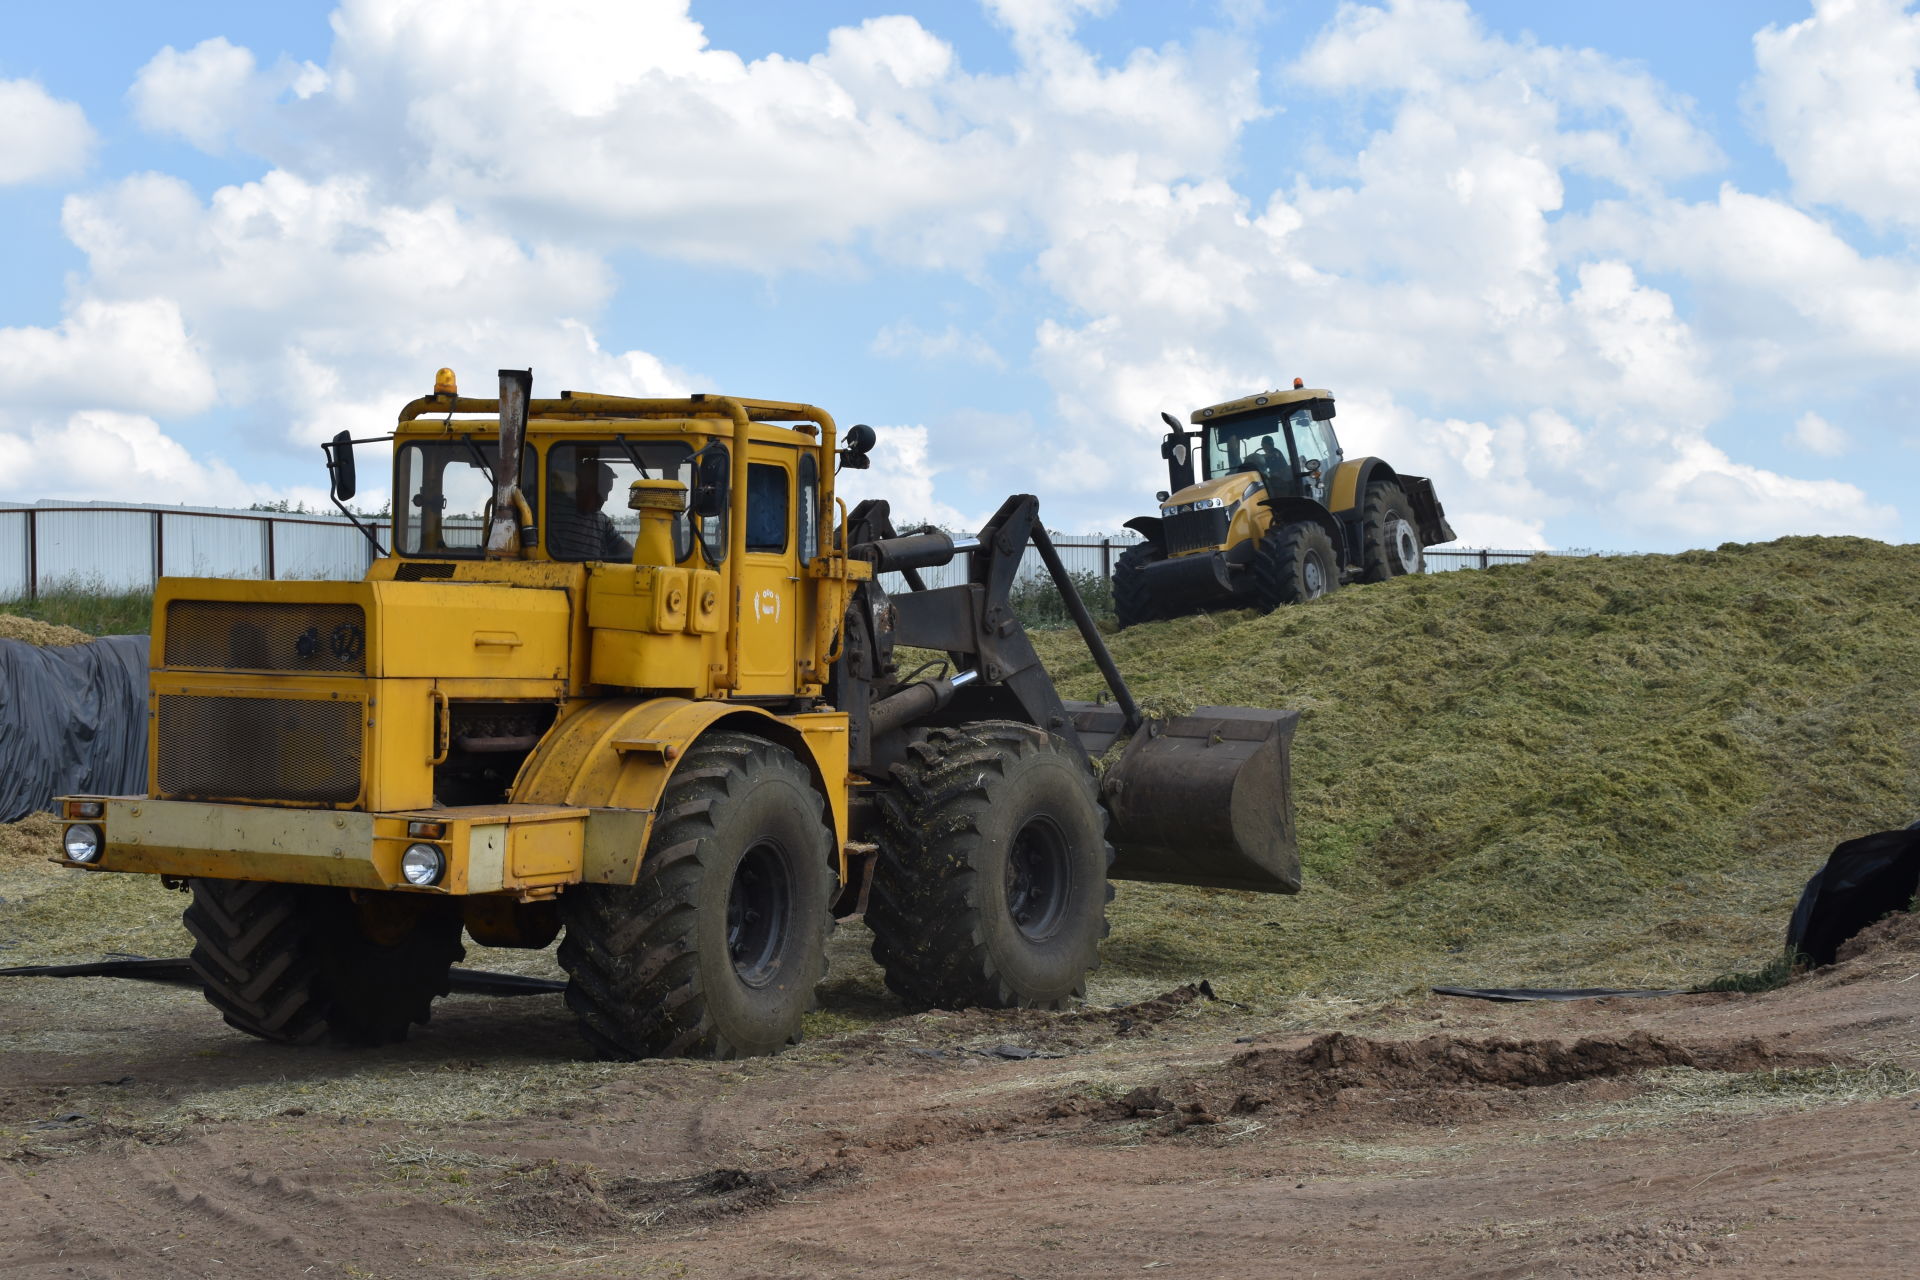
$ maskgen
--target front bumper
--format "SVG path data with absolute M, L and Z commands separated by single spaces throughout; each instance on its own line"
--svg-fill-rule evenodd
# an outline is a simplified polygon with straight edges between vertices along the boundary
M 1235 589 L 1231 566 L 1224 551 L 1206 551 L 1148 563 L 1145 569 L 1145 579 L 1150 594 L 1157 600 L 1175 603 L 1201 602 L 1232 594 Z
M 101 828 L 105 841 L 100 855 L 89 863 L 59 860 L 81 869 L 448 894 L 515 893 L 538 896 L 581 880 L 591 851 L 626 851 L 629 867 L 645 841 L 650 811 L 521 804 L 442 808 L 380 813 L 286 808 L 128 797 L 64 796 L 60 809 L 67 826 L 85 823 Z M 407 882 L 399 870 L 402 853 L 413 843 L 431 844 L 442 852 L 447 865 L 438 883 L 421 887 Z M 83 816 L 96 804 L 104 810 L 100 817 Z

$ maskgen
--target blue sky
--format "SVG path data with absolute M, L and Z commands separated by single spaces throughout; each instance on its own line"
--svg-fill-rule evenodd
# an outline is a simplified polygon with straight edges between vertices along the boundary
M 1128 4 L 1054 0 L 908 5 L 351 0 L 341 5 L 72 4 L 15 11 L 0 59 L 0 391 L 0 498 L 319 499 L 318 441 L 343 426 L 373 432 L 445 362 L 474 386 L 499 366 L 533 364 L 538 386 L 644 393 L 702 389 L 810 401 L 881 429 L 880 465 L 861 480 L 913 515 L 971 524 L 1012 490 L 1034 490 L 1057 526 L 1092 531 L 1146 510 L 1161 483 L 1157 417 L 1301 376 L 1336 390 L 1346 447 L 1433 477 L 1466 542 L 1659 550 L 1804 532 L 1912 539 L 1913 415 L 1919 394 L 1920 22 L 1901 1 L 1571 5 L 1414 0 Z

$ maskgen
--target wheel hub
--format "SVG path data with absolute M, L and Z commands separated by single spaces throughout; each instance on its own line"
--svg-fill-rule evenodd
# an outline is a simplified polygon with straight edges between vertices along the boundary
M 1302 567 L 1302 581 L 1306 599 L 1315 599 L 1325 594 L 1327 578 L 1325 569 L 1317 557 L 1308 555 Z
M 1387 544 L 1393 570 L 1397 574 L 1410 574 L 1418 571 L 1420 562 L 1420 547 L 1412 527 L 1405 519 L 1395 519 L 1387 530 Z
M 749 847 L 737 865 L 728 896 L 726 915 L 728 951 L 735 973 L 749 987 L 765 987 L 777 976 L 791 920 L 792 893 L 786 855 L 778 844 L 768 839 Z
M 1006 899 L 1008 911 L 1020 933 L 1035 942 L 1050 937 L 1064 918 L 1071 895 L 1072 874 L 1066 839 L 1052 819 L 1043 815 L 1030 819 L 1015 837 L 1006 865 Z

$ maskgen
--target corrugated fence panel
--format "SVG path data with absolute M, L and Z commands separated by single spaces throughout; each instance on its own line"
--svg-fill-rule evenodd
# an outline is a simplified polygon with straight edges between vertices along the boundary
M 258 519 L 162 513 L 163 574 L 182 577 L 259 579 L 267 576 L 263 525 Z
M 357 580 L 363 576 L 371 559 L 372 550 L 364 536 L 350 525 L 332 525 L 276 520 L 273 525 L 275 576 L 281 579 Z
M 26 535 L 27 517 L 26 512 L 0 511 L 0 599 L 17 599 L 25 596 L 27 591 Z
M 82 508 L 43 508 L 36 510 L 35 577 L 40 591 L 68 583 L 118 592 L 145 590 L 153 583 L 152 517 L 146 512 L 89 510 Z

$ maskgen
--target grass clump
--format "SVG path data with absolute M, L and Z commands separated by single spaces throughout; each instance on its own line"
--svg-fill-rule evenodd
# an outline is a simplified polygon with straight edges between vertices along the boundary
M 35 597 L 0 601 L 0 638 L 21 639 L 38 644 L 74 644 L 96 636 L 150 633 L 153 595 L 150 591 L 115 592 L 82 583 L 61 583 L 43 587 Z M 25 624 L 34 624 L 76 634 L 58 639 L 36 638 Z
M 1293 793 L 1307 889 L 1295 899 L 1153 885 L 1120 884 L 1099 985 L 1119 994 L 1206 975 L 1223 994 L 1273 1008 L 1302 993 L 1385 1001 L 1430 984 L 1684 986 L 1771 959 L 1802 883 L 1839 840 L 1912 821 L 1920 795 L 1920 552 L 1855 538 L 1792 538 L 1674 555 L 1559 559 L 1343 588 L 1319 601 L 1262 616 L 1238 611 L 1135 626 L 1109 640 L 1142 702 L 1164 712 L 1211 704 L 1298 708 L 1303 715 L 1293 749 Z M 1101 681 L 1075 634 L 1042 631 L 1035 642 L 1067 697 L 1095 697 Z
M 1699 992 L 1732 992 L 1752 994 L 1775 990 L 1783 987 L 1809 966 L 1810 960 L 1802 953 L 1790 950 L 1782 952 L 1755 970 L 1723 974 L 1693 989 Z

